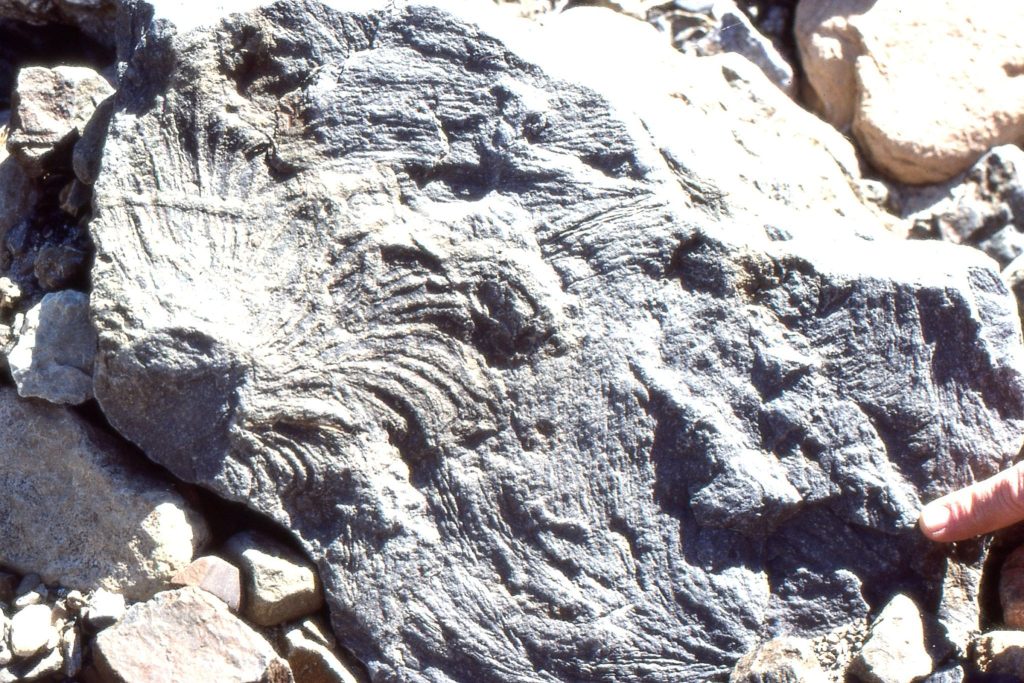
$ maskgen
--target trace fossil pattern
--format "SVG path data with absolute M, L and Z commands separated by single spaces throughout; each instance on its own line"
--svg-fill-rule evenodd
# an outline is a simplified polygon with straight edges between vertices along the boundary
M 549 76 L 478 25 L 428 4 L 357 3 L 363 10 L 301 1 L 269 3 L 226 17 L 177 17 L 171 3 L 140 3 L 122 31 L 125 64 L 96 191 L 93 313 L 100 337 L 95 393 L 113 425 L 176 474 L 271 515 L 294 532 L 321 568 L 336 632 L 379 680 L 694 680 L 720 676 L 758 637 L 783 630 L 816 634 L 864 613 L 873 580 L 934 578 L 942 563 L 907 560 L 918 498 L 992 470 L 1021 437 L 1021 379 L 1012 367 L 1020 348 L 1012 303 L 985 263 L 935 246 L 848 241 L 857 269 L 798 240 L 776 242 L 695 206 L 686 187 L 635 116 L 618 112 L 596 93 Z M 906 264 L 924 253 L 951 266 L 920 273 Z M 899 268 L 875 256 L 895 251 Z

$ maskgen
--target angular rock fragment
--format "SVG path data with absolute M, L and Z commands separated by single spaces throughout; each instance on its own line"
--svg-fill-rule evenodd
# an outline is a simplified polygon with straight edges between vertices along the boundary
M 285 632 L 286 653 L 287 659 L 296 683 L 357 683 L 357 679 L 328 647 L 310 638 L 299 626 Z
M 172 584 L 182 586 L 195 586 L 203 589 L 222 600 L 234 613 L 239 611 L 241 600 L 241 582 L 239 569 L 230 563 L 217 556 L 203 556 L 195 560 L 189 565 L 174 575 L 171 579 Z
M 1016 27 L 1024 20 L 1024 6 L 1017 3 L 989 3 L 969 5 L 953 0 L 925 3 L 907 3 L 900 0 L 801 0 L 797 8 L 795 32 L 810 91 L 810 104 L 841 130 L 852 126 L 852 132 L 875 167 L 899 181 L 916 184 L 942 182 L 968 169 L 988 148 L 1024 139 L 1024 94 L 1018 81 L 1024 70 Z
M 230 681 L 240 683 L 284 683 L 291 679 L 288 670 L 265 639 L 232 614 L 221 600 L 196 587 L 185 588 L 159 593 L 149 601 L 133 605 L 119 624 L 101 632 L 94 641 L 96 664 L 104 682 L 131 683 L 137 681 Z
M 102 585 L 139 600 L 166 586 L 170 576 L 191 561 L 194 551 L 208 536 L 205 524 L 167 482 L 140 470 L 132 460 L 139 457 L 63 408 L 41 402 L 19 399 L 12 387 L 0 390 L 0 562 L 15 569 L 38 572 L 46 582 L 84 589 Z
M 947 562 L 914 528 L 921 502 L 994 471 L 1021 447 L 1024 412 L 1020 328 L 1013 302 L 987 257 L 956 246 L 891 240 L 869 220 L 848 220 L 815 198 L 838 186 L 852 198 L 848 175 L 832 158 L 791 184 L 758 168 L 717 98 L 733 86 L 737 111 L 751 113 L 747 85 L 765 80 L 727 59 L 663 57 L 718 86 L 713 97 L 671 85 L 641 95 L 616 77 L 596 78 L 608 58 L 586 52 L 590 79 L 574 85 L 579 68 L 543 48 L 552 34 L 525 37 L 460 3 L 370 1 L 357 3 L 271 2 L 232 15 L 184 13 L 175 2 L 142 3 L 120 49 L 126 60 L 95 189 L 93 311 L 100 338 L 94 392 L 111 424 L 175 474 L 271 516 L 295 534 L 319 569 L 338 640 L 380 680 L 704 680 L 725 678 L 739 656 L 767 637 L 819 636 L 861 617 L 895 581 L 915 591 L 938 585 Z M 779 149 L 798 148 L 814 122 L 778 132 Z M 769 84 L 775 122 L 790 116 L 786 97 Z
M 113 89 L 103 77 L 90 68 L 73 66 L 58 66 L 53 68 L 25 67 L 18 74 L 7 148 L 31 177 L 38 177 L 50 168 L 55 156 L 65 152 L 70 155 L 72 148 L 99 104 L 113 93 Z
M 42 398 L 58 404 L 79 404 L 93 398 L 92 375 L 93 361 L 96 351 L 96 334 L 89 320 L 89 296 L 81 292 L 67 290 L 45 295 L 41 302 L 27 312 L 16 343 L 7 358 L 20 396 Z
M 866 683 L 912 683 L 932 673 L 933 663 L 926 646 L 922 617 L 916 604 L 906 596 L 901 594 L 894 597 L 883 609 L 871 627 L 870 633 L 852 667 L 855 673 Z
M 246 532 L 230 538 L 226 547 L 228 552 L 236 558 L 243 570 L 245 581 L 244 613 L 247 619 L 260 626 L 273 626 L 308 615 L 320 609 L 323 604 L 323 596 L 316 570 L 306 560 L 283 546 L 257 534 Z
M 124 596 L 120 594 L 97 588 L 89 597 L 88 601 L 83 610 L 82 615 L 85 624 L 94 632 L 102 630 L 116 624 L 124 615 L 126 611 L 126 602 Z
M 729 678 L 729 683 L 824 683 L 828 681 L 816 658 L 809 642 L 800 639 L 783 637 L 766 642 L 738 661 Z

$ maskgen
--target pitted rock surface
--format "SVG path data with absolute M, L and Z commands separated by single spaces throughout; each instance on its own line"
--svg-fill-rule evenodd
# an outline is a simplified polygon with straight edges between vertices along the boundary
M 691 116 L 694 127 L 666 126 L 650 107 L 561 80 L 569 67 L 524 45 L 509 26 L 470 16 L 465 3 L 232 2 L 236 14 L 143 2 L 121 33 L 126 64 L 95 189 L 93 314 L 100 338 L 94 391 L 112 424 L 175 474 L 274 517 L 293 532 L 319 567 L 337 636 L 380 681 L 723 680 L 739 655 L 775 634 L 819 635 L 867 614 L 895 581 L 909 589 L 940 585 L 943 566 L 913 528 L 920 501 L 994 471 L 1021 445 L 1023 411 L 1020 328 L 1013 302 L 985 256 L 950 245 L 861 240 L 840 220 L 793 225 L 767 203 L 758 218 L 690 170 L 711 160 L 668 155 L 715 126 L 713 116 Z

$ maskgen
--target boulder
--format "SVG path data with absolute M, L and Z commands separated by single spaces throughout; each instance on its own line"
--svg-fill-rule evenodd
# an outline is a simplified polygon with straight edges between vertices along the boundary
M 989 147 L 1024 140 L 1024 94 L 1018 78 L 1024 70 L 1016 27 L 1024 21 L 1024 6 L 1017 3 L 983 3 L 971 6 L 954 0 L 912 4 L 897 0 L 800 0 L 796 15 L 795 32 L 810 93 L 807 100 L 829 121 L 841 129 L 850 128 L 871 162 L 881 171 L 901 182 L 917 184 L 943 182 L 968 169 Z
M 322 589 L 315 569 L 308 561 L 282 545 L 262 536 L 249 532 L 244 532 L 229 539 L 226 549 L 239 562 L 245 577 L 245 595 L 244 608 L 245 616 L 256 625 L 273 626 L 308 615 L 320 609 L 323 604 Z
M 7 148 L 31 177 L 37 177 L 52 169 L 56 156 L 62 153 L 69 155 L 99 104 L 113 93 L 113 88 L 102 76 L 90 68 L 75 66 L 58 66 L 53 68 L 39 67 L 25 67 L 19 72 L 15 89 Z
M 100 586 L 119 591 L 134 599 L 146 598 L 165 586 L 172 575 L 191 561 L 194 551 L 207 537 L 206 525 L 166 481 L 140 469 L 137 455 L 113 438 L 94 429 L 67 409 L 42 402 L 21 400 L 12 387 L 0 388 L 0 523 L 0 563 L 23 572 L 35 571 L 48 583 L 57 583 L 70 588 L 89 589 Z
M 96 336 L 89 319 L 89 296 L 81 292 L 68 290 L 46 295 L 26 313 L 16 343 L 6 358 L 20 396 L 42 398 L 54 403 L 65 404 L 79 404 L 93 398 L 92 377 L 93 358 L 96 352 Z
M 914 528 L 921 502 L 1004 466 L 1024 436 L 1024 361 L 1015 305 L 987 256 L 950 244 L 905 242 L 888 236 L 856 198 L 848 172 L 834 158 L 782 175 L 749 150 L 741 130 L 759 130 L 794 159 L 808 151 L 820 129 L 753 67 L 729 56 L 693 59 L 636 39 L 663 86 L 644 94 L 604 67 L 615 55 L 571 52 L 558 33 L 531 33 L 465 2 L 246 2 L 246 11 L 183 10 L 177 2 L 140 2 L 122 35 L 125 62 L 95 190 L 92 311 L 99 335 L 94 393 L 113 426 L 177 475 L 270 516 L 292 532 L 318 567 L 337 638 L 380 680 L 703 680 L 726 677 L 740 655 L 768 637 L 815 637 L 865 616 L 895 583 L 924 595 L 940 583 L 947 559 Z M 714 87 L 682 90 L 675 77 Z M 774 107 L 774 118 L 745 119 Z
M 221 600 L 196 586 L 161 592 L 148 601 L 133 605 L 119 623 L 101 632 L 94 641 L 96 666 L 104 683 L 132 683 L 138 681 L 169 683 L 173 681 L 220 681 L 238 683 L 286 683 L 292 679 L 288 668 L 265 639 L 232 614 Z

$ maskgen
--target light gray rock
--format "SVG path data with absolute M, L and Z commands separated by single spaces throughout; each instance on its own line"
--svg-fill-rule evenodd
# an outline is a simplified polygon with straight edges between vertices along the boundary
M 1020 328 L 1012 300 L 986 256 L 960 247 L 889 239 L 875 223 L 841 217 L 812 188 L 851 190 L 841 165 L 831 158 L 793 184 L 739 152 L 738 129 L 806 119 L 770 83 L 778 115 L 739 125 L 694 89 L 662 88 L 642 96 L 614 76 L 577 83 L 579 53 L 560 58 L 545 35 L 520 35 L 510 21 L 473 15 L 467 3 L 275 2 L 226 16 L 212 6 L 186 11 L 174 2 L 142 3 L 123 32 L 124 71 L 95 188 L 93 314 L 100 335 L 95 394 L 113 426 L 174 473 L 271 516 L 294 533 L 319 568 L 338 641 L 366 664 L 373 679 L 415 681 L 705 680 L 726 677 L 740 655 L 765 637 L 819 635 L 862 617 L 893 581 L 915 589 L 939 585 L 944 567 L 914 527 L 921 502 L 1002 466 L 1021 446 L 1024 393 Z M 765 77 L 723 59 L 673 55 L 666 63 L 685 64 L 742 103 Z M 780 131 L 777 150 L 801 149 L 818 129 L 811 123 Z
M 260 626 L 273 626 L 306 616 L 320 609 L 323 604 L 322 590 L 315 568 L 308 561 L 282 545 L 260 535 L 250 532 L 244 532 L 229 539 L 225 549 L 240 563 L 245 579 L 245 591 L 244 612 L 247 619 Z
M 73 678 L 77 676 L 82 667 L 83 661 L 83 639 L 77 625 L 71 624 L 66 626 L 61 635 L 60 652 L 62 663 L 61 673 L 66 677 Z
M 921 613 L 912 599 L 899 593 L 886 605 L 873 623 L 868 637 L 853 664 L 853 671 L 866 683 L 912 683 L 930 674 L 933 669 L 933 662 L 928 652 Z
M 94 641 L 96 665 L 105 683 L 132 683 L 136 681 L 230 681 L 240 683 L 284 683 L 291 680 L 287 665 L 282 663 L 270 643 L 231 613 L 222 601 L 196 586 L 160 593 L 148 601 L 133 605 L 118 624 L 101 632 Z
M 51 608 L 46 605 L 34 604 L 22 608 L 15 613 L 11 619 L 9 634 L 9 642 L 12 654 L 16 657 L 23 658 L 28 657 L 37 653 L 46 647 L 51 638 L 53 630 L 53 617 Z
M 15 89 L 7 148 L 30 177 L 38 177 L 51 168 L 56 161 L 54 157 L 64 151 L 70 156 L 72 149 L 99 104 L 113 93 L 113 89 L 103 77 L 90 68 L 75 66 L 58 66 L 53 68 L 37 67 L 25 67 L 19 72 Z
M 82 590 L 102 586 L 141 600 L 166 586 L 171 575 L 190 562 L 196 549 L 209 535 L 204 522 L 166 481 L 142 470 L 132 460 L 139 458 L 121 443 L 91 427 L 63 407 L 18 398 L 13 388 L 0 388 L 0 496 L 0 563 L 18 570 L 39 572 L 44 581 Z
M 738 661 L 729 678 L 729 683 L 827 683 L 828 679 L 819 664 L 809 641 L 802 639 L 784 637 L 768 641 Z
M 127 608 L 124 596 L 120 594 L 101 589 L 97 589 L 91 593 L 86 604 L 83 609 L 82 617 L 86 625 L 94 631 L 99 631 L 114 625 L 124 617 Z

